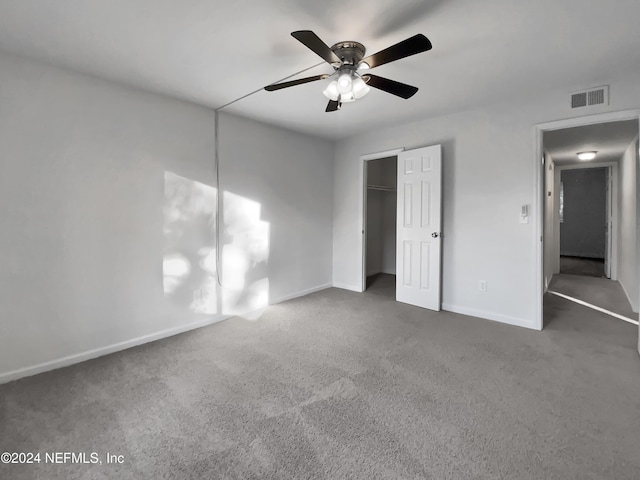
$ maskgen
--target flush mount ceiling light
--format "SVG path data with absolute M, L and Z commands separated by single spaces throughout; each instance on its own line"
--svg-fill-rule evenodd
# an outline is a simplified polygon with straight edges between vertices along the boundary
M 588 161 L 592 160 L 596 157 L 597 151 L 587 151 L 585 152 L 581 152 L 577 153 L 578 159 L 584 161 Z
M 430 50 L 432 46 L 430 41 L 423 34 L 418 34 L 365 58 L 366 48 L 360 43 L 352 41 L 339 42 L 330 48 L 313 32 L 309 30 L 291 32 L 292 36 L 302 43 L 332 66 L 334 70 L 333 75 L 325 74 L 269 85 L 264 88 L 268 91 L 273 91 L 293 86 L 334 77 L 322 93 L 329 99 L 329 103 L 325 111 L 330 112 L 340 110 L 342 103 L 352 102 L 363 97 L 369 92 L 371 87 L 387 92 L 405 99 L 412 97 L 418 90 L 418 88 L 388 79 L 360 71 L 368 70 L 387 63 Z

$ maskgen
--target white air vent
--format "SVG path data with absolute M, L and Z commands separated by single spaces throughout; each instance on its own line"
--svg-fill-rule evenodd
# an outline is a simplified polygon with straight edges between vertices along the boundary
M 601 86 L 577 92 L 571 93 L 571 109 L 601 105 L 609 105 L 609 86 Z

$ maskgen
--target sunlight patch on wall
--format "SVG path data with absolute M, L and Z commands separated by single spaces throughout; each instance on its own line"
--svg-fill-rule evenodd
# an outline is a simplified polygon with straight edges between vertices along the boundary
M 222 288 L 218 285 L 216 275 L 216 240 L 215 236 L 216 216 L 216 188 L 165 171 L 164 209 L 164 238 L 163 283 L 165 298 L 195 313 L 206 314 L 242 315 L 248 318 L 256 319 L 269 303 L 269 289 L 268 268 L 270 228 L 268 222 L 260 220 L 261 204 L 230 192 L 222 193 L 223 223 L 221 241 L 222 246 L 221 265 Z
M 218 298 L 215 275 L 215 236 L 216 188 L 165 171 L 164 180 L 164 204 L 163 208 L 164 226 L 163 282 L 165 297 L 182 306 L 188 307 L 194 313 L 213 314 L 218 313 Z
M 191 268 L 190 264 L 187 258 L 178 253 L 165 255 L 163 262 L 163 282 L 164 292 L 170 294 L 174 293 L 183 282 L 186 277 L 190 274 Z
M 249 312 L 255 313 L 268 305 L 269 299 L 268 260 L 270 248 L 269 242 L 270 234 L 269 223 L 260 219 L 261 207 L 259 203 L 229 192 L 223 192 L 224 221 L 224 236 L 222 262 L 222 280 L 223 284 L 222 295 L 223 313 L 228 314 L 243 314 Z

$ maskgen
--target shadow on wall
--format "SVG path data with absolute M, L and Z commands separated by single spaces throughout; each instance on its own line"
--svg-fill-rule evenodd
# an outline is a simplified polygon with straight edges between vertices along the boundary
M 270 247 L 269 240 L 269 223 L 260 220 L 261 204 L 226 191 L 221 196 L 224 222 L 222 243 L 221 268 L 222 289 L 218 284 L 216 277 L 216 188 L 177 175 L 170 172 L 164 172 L 164 204 L 163 208 L 164 226 L 163 284 L 165 297 L 178 306 L 197 314 L 218 315 L 247 315 L 254 319 L 269 303 L 268 259 Z

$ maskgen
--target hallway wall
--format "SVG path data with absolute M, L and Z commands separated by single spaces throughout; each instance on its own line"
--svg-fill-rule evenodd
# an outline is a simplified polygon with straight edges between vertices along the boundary
M 619 215 L 618 230 L 619 247 L 618 262 L 618 279 L 626 293 L 634 311 L 638 313 L 639 303 L 638 261 L 637 226 L 637 185 L 636 176 L 638 152 L 636 139 L 628 147 L 620 161 Z

